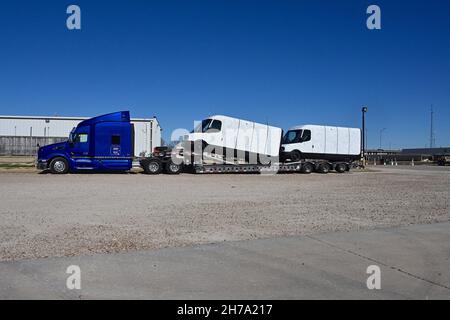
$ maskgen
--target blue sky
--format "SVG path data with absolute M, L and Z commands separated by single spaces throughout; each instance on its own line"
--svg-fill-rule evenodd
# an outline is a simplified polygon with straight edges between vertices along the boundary
M 60 1 L 3 1 L 0 10 L 0 114 L 15 115 L 39 115 L 92 116 L 120 110 L 130 110 L 133 117 L 159 117 L 166 140 L 174 128 L 192 128 L 194 122 L 211 114 L 224 114 L 276 125 L 286 129 L 291 126 L 304 123 L 359 126 L 361 105 L 368 105 L 367 123 L 369 147 L 379 147 L 379 129 L 386 128 L 383 134 L 383 148 L 424 147 L 429 143 L 429 108 L 434 104 L 436 146 L 450 146 L 450 42 L 450 4 L 449 0 L 413 1 L 330 1 L 198 0 Z M 71 4 L 80 5 L 82 13 L 82 31 L 69 31 L 66 27 L 66 7 Z M 369 31 L 366 27 L 366 9 L 372 3 L 381 7 L 382 30 Z

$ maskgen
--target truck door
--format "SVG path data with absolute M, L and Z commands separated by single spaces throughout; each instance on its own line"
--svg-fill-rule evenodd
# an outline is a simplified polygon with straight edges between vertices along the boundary
M 299 143 L 298 148 L 300 152 L 307 154 L 316 152 L 315 151 L 315 146 L 312 139 L 312 134 L 310 129 L 303 129 L 302 132 L 301 136 L 298 142 Z
M 205 132 L 205 140 L 208 144 L 221 147 L 223 144 L 222 121 L 218 120 L 213 120 L 208 127 Z
M 70 145 L 70 155 L 74 162 L 76 168 L 89 168 L 92 164 L 92 160 L 89 153 L 90 149 L 90 129 L 89 125 L 84 127 L 80 127 L 76 129 L 75 134 L 72 141 Z

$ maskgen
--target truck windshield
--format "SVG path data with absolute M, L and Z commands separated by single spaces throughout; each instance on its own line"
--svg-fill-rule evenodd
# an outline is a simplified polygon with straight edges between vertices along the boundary
M 68 142 L 73 143 L 74 141 L 75 132 L 76 128 L 74 126 L 73 129 L 71 131 L 69 135 Z
M 298 143 L 301 141 L 302 131 L 303 130 L 289 130 L 285 135 L 282 143 L 285 144 Z

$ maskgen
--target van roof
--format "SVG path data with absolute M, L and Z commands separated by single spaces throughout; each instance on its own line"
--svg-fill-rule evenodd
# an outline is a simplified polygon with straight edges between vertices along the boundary
M 329 127 L 334 128 L 347 129 L 360 130 L 359 128 L 349 127 L 330 126 L 320 125 L 306 124 L 304 125 L 299 125 L 289 128 L 289 130 L 293 130 L 308 129 L 313 129 Z
M 250 123 L 254 123 L 260 125 L 266 125 L 269 127 L 273 128 L 277 128 L 281 130 L 281 128 L 274 126 L 270 124 L 257 122 L 249 120 L 232 117 L 221 115 L 212 115 L 208 117 L 205 119 L 210 119 L 219 120 L 223 121 L 228 119 L 231 120 L 245 121 Z

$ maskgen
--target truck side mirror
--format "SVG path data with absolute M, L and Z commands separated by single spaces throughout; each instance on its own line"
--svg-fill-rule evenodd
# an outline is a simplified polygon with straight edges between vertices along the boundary
M 38 142 L 36 146 L 38 148 L 40 148 L 40 144 Z

